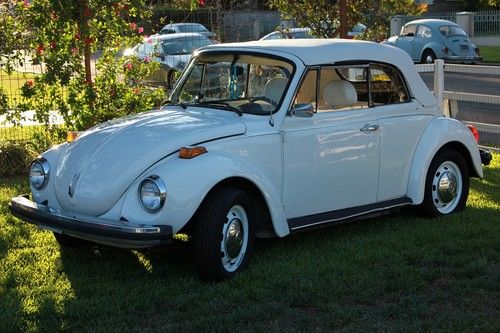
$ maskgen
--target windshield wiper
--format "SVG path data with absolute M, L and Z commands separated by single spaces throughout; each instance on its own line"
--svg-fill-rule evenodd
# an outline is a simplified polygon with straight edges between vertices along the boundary
M 235 107 L 232 106 L 226 102 L 220 101 L 202 101 L 197 103 L 193 104 L 193 106 L 212 106 L 216 108 L 220 108 L 234 112 L 241 116 L 243 115 L 243 112 L 239 109 Z
M 181 102 L 176 102 L 169 100 L 166 101 L 161 104 L 161 106 L 170 105 L 175 106 L 179 106 L 183 108 L 184 110 L 187 109 L 187 105 L 185 103 Z

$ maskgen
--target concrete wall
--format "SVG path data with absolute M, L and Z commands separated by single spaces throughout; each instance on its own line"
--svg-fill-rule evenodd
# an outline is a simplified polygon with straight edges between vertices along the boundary
M 276 11 L 224 11 L 223 26 L 225 34 L 225 42 L 244 41 L 255 40 L 276 29 L 280 25 L 281 19 L 280 13 Z

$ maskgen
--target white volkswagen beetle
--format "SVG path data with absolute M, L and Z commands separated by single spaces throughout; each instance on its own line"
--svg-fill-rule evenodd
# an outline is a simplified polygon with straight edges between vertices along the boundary
M 265 41 L 210 46 L 196 52 L 175 88 L 168 104 L 157 110 L 107 122 L 90 129 L 73 141 L 53 147 L 35 160 L 30 167 L 31 195 L 12 198 L 11 210 L 18 217 L 53 232 L 60 244 L 72 244 L 79 238 L 119 247 L 136 248 L 162 246 L 178 234 L 188 234 L 194 241 L 197 269 L 203 278 L 211 280 L 230 278 L 248 265 L 254 237 L 283 237 L 295 232 L 385 213 L 409 205 L 418 205 L 429 216 L 445 215 L 464 209 L 469 191 L 469 177 L 483 177 L 481 154 L 470 130 L 459 121 L 442 117 L 436 101 L 416 72 L 414 64 L 404 51 L 390 46 L 358 41 L 312 39 Z M 492 155 L 484 151 L 483 162 Z

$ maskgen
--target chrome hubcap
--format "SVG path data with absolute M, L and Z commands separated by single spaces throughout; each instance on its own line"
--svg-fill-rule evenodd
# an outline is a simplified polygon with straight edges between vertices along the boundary
M 462 191 L 462 176 L 459 168 L 453 161 L 446 161 L 441 164 L 435 172 L 432 184 L 432 197 L 435 207 L 443 214 L 451 213 L 455 208 L 460 200 L 460 194 Z
M 235 205 L 228 211 L 227 220 L 223 227 L 222 231 L 223 235 L 221 243 L 222 263 L 225 269 L 230 272 L 235 271 L 241 264 L 244 258 L 248 242 L 248 217 L 243 207 L 239 205 Z
M 426 58 L 426 63 L 433 63 L 433 57 L 430 55 L 429 54 Z

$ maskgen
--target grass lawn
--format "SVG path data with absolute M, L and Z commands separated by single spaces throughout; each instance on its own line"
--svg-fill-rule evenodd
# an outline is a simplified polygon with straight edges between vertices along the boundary
M 500 46 L 480 46 L 480 52 L 482 57 L 483 55 L 483 62 L 492 63 L 500 63 Z
M 188 248 L 179 247 L 160 252 L 141 252 L 101 246 L 60 249 L 51 234 L 11 217 L 6 206 L 11 196 L 28 191 L 25 179 L 0 179 L 0 332 L 59 331 L 121 332 L 126 331 L 323 331 L 338 330 L 361 331 L 500 331 L 500 154 L 495 154 L 493 164 L 485 168 L 485 180 L 473 179 L 467 208 L 464 212 L 443 218 L 427 219 L 416 217 L 410 210 L 389 216 L 277 239 L 258 241 L 250 269 L 229 282 L 208 285 L 197 278 Z
M 15 106 L 20 101 L 21 97 L 21 92 L 20 88 L 24 85 L 26 81 L 34 79 L 35 74 L 14 72 L 9 75 L 4 71 L 0 69 L 0 88 L 3 88 L 8 97 L 10 106 Z

